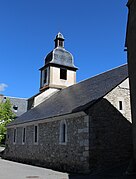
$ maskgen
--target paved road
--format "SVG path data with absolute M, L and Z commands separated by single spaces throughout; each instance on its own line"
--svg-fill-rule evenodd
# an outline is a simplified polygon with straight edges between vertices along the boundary
M 73 175 L 65 173 L 54 171 L 50 169 L 43 168 L 29 165 L 19 163 L 6 160 L 4 160 L 0 158 L 0 179 L 136 179 L 136 175 L 134 176 L 129 176 L 125 175 L 125 173 L 127 165 L 125 165 L 120 167 L 114 168 L 106 172 L 100 174 L 94 175 Z
M 0 179 L 69 179 L 68 174 L 66 173 L 57 172 L 55 171 L 43 168 L 32 166 L 19 163 L 13 162 L 6 160 L 0 159 Z

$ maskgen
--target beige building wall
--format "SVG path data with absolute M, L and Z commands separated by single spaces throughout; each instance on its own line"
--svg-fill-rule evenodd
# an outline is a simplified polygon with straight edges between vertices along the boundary
M 68 70 L 67 71 L 67 80 L 60 79 L 60 68 L 56 67 L 50 67 L 50 78 L 49 82 L 50 80 L 49 86 L 51 87 L 55 87 L 59 86 L 63 88 L 66 87 L 70 86 L 76 83 L 76 71 Z
M 46 90 L 34 98 L 34 107 L 35 107 L 50 97 L 54 94 L 59 91 L 58 89 L 50 88 Z

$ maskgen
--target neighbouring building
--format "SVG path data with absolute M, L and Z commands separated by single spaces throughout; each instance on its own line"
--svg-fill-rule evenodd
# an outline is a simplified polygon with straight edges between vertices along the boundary
M 26 98 L 13 97 L 5 96 L 1 94 L 0 95 L 0 102 L 5 102 L 7 98 L 9 99 L 12 105 L 12 110 L 15 114 L 17 118 L 18 117 L 27 111 L 27 103 L 28 103 Z
M 127 34 L 126 35 L 126 44 L 128 60 L 128 69 L 130 84 L 130 94 L 131 98 L 132 114 L 132 120 L 133 138 L 133 156 L 135 161 L 133 162 L 135 163 L 132 170 L 136 172 L 136 0 L 129 0 L 127 5 L 128 7 L 129 12 L 128 15 Z
M 76 72 L 77 68 L 74 64 L 73 55 L 64 49 L 64 36 L 59 32 L 55 39 L 55 48 L 46 56 L 44 65 L 41 69 L 40 92 L 28 100 L 29 102 L 28 106 L 29 110 L 12 122 L 7 127 L 7 142 L 5 152 L 3 157 L 9 159 L 42 166 L 69 172 L 90 173 L 94 173 L 120 164 L 129 161 L 132 151 L 131 122 L 130 96 L 127 65 L 123 65 L 83 81 L 76 84 Z

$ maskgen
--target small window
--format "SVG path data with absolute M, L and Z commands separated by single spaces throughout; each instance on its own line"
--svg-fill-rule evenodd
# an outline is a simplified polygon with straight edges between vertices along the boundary
M 60 79 L 67 80 L 67 70 L 65 69 L 60 69 Z
M 59 46 L 62 47 L 63 47 L 63 41 L 59 41 Z
M 16 105 L 14 105 L 13 108 L 16 113 L 18 109 L 18 106 Z
M 61 142 L 65 143 L 66 141 L 66 125 L 64 123 L 62 126 L 62 141 Z
M 34 143 L 37 144 L 38 142 L 38 126 L 36 124 L 34 127 Z
M 47 70 L 48 69 L 44 70 L 44 84 L 47 83 Z
M 16 139 L 17 135 L 16 137 L 17 133 L 17 129 L 16 128 L 14 129 L 13 140 L 14 145 L 16 143 Z
M 67 140 L 67 126 L 65 121 L 61 121 L 60 126 L 60 144 L 66 144 Z
M 23 128 L 22 139 L 22 143 L 23 145 L 26 141 L 26 128 Z
M 48 77 L 49 69 L 47 68 L 48 69 L 43 69 L 41 73 L 41 87 L 42 87 L 48 83 Z
M 123 110 L 123 105 L 122 101 L 119 101 L 119 110 Z

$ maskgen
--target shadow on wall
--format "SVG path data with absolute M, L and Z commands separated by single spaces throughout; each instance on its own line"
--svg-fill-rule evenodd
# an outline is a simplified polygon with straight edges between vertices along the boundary
M 87 112 L 91 117 L 90 118 L 90 140 L 89 138 L 90 144 L 90 156 L 89 160 L 90 166 L 90 172 L 94 173 L 100 171 L 106 170 L 115 166 L 120 165 L 129 161 L 132 156 L 132 124 L 111 104 L 108 100 L 103 98 L 91 107 Z M 127 109 L 128 112 L 132 112 L 130 111 Z
M 90 140 L 89 138 L 90 144 L 90 155 L 89 159 L 90 167 L 90 173 L 94 173 L 93 174 L 87 175 L 69 175 L 68 179 L 103 179 L 108 178 L 106 179 L 117 178 L 136 178 L 136 176 L 127 176 L 126 174 L 130 161 L 132 157 L 132 125 L 108 100 L 103 98 L 97 102 L 91 107 L 90 108 L 88 104 L 88 110 L 86 110 L 86 113 L 90 115 Z M 127 110 L 131 113 L 128 109 Z

